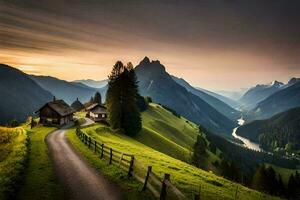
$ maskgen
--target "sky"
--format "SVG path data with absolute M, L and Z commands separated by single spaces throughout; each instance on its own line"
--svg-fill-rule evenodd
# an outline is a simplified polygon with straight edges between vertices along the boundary
M 119 59 L 125 63 L 131 61 L 135 66 L 146 56 L 153 60 L 160 60 L 170 74 L 183 78 L 195 86 L 213 90 L 236 90 L 253 86 L 259 83 L 266 83 L 274 80 L 285 81 L 292 77 L 300 77 L 300 1 L 295 0 L 125 0 L 31 0 L 0 0 L 0 63 L 8 64 L 30 74 L 48 75 L 67 80 L 86 79 L 102 80 L 106 78 L 115 62 Z

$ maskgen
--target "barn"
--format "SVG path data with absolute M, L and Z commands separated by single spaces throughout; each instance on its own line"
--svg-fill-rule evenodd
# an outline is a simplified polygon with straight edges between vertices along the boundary
M 107 115 L 107 111 L 106 107 L 97 103 L 96 103 L 94 104 L 93 104 L 87 108 L 86 107 L 87 115 L 87 116 L 96 122 L 102 121 L 106 121 Z
M 58 100 L 54 99 L 53 101 L 47 103 L 38 110 L 39 115 L 41 124 L 54 125 L 62 125 L 67 124 L 71 121 L 73 120 L 73 115 L 76 111 L 66 103 L 62 100 Z

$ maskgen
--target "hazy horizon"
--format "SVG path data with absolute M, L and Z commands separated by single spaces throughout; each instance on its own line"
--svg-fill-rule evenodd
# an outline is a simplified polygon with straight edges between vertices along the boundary
M 216 91 L 217 90 L 235 91 L 241 88 L 246 88 L 276 80 L 286 82 L 293 77 L 300 77 L 299 55 L 300 51 L 299 1 L 244 1 L 240 0 L 188 1 L 136 1 L 126 2 L 118 0 L 110 1 L 99 1 L 89 0 L 84 2 L 75 0 L 71 6 L 71 1 L 45 0 L 37 2 L 32 0 L 24 1 L 8 1 L 0 0 L 0 62 L 11 65 L 27 73 L 41 75 L 47 75 L 66 80 L 87 79 L 101 80 L 106 78 L 117 59 L 126 62 L 130 61 L 136 66 L 146 55 L 152 60 L 160 60 L 170 74 L 183 78 L 194 86 Z

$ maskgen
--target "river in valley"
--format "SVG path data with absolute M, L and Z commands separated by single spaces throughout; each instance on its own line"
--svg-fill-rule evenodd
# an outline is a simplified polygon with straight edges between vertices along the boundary
M 238 128 L 240 126 L 244 124 L 245 120 L 244 122 L 243 118 L 241 118 L 237 120 L 239 126 L 237 127 L 233 129 L 232 134 L 233 137 L 238 139 L 242 141 L 244 143 L 243 146 L 250 149 L 257 151 L 263 151 L 259 146 L 259 144 L 252 142 L 248 139 L 243 137 L 236 134 L 236 132 Z

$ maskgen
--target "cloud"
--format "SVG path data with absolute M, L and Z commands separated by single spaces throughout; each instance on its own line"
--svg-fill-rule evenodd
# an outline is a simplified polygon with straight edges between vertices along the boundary
M 200 75 L 203 80 L 199 81 L 199 75 L 187 76 L 194 83 L 211 85 L 211 81 L 217 72 L 230 73 L 236 78 L 246 71 L 257 71 L 271 78 L 275 75 L 280 78 L 286 78 L 291 71 L 296 74 L 300 71 L 299 67 L 300 41 L 300 2 L 296 0 L 283 1 L 259 0 L 246 1 L 242 0 L 226 0 L 204 1 L 192 0 L 160 1 L 134 0 L 130 1 L 118 0 L 88 0 L 84 1 L 76 0 L 63 1 L 59 0 L 42 0 L 38 1 L 30 0 L 23 1 L 15 0 L 0 0 L 0 60 L 9 64 L 24 66 L 34 66 L 41 73 L 48 73 L 68 79 L 72 79 L 73 73 L 68 76 L 59 74 L 74 67 L 78 73 L 82 69 L 101 73 L 97 78 L 106 76 L 111 65 L 118 59 L 130 60 L 137 63 L 145 54 L 160 60 L 175 74 L 188 73 L 192 70 L 200 73 L 204 71 L 205 76 Z M 94 73 L 89 74 L 85 73 L 84 76 L 95 77 Z M 273 70 L 274 74 L 264 72 L 268 70 Z M 248 83 L 253 82 L 254 76 Z M 224 87 L 220 83 L 218 87 Z

